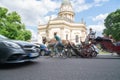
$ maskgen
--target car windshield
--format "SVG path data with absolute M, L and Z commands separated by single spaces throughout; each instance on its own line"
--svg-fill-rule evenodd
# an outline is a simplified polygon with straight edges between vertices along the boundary
M 2 35 L 0 35 L 0 40 L 3 40 L 8 39 L 8 38 Z

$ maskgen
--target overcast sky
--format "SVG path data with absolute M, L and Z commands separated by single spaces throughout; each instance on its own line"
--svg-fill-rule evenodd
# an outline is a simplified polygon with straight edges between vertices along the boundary
M 62 0 L 0 0 L 0 6 L 5 7 L 9 9 L 9 11 L 15 11 L 21 16 L 23 24 L 24 22 L 25 24 L 27 29 L 31 30 L 34 36 L 35 35 L 36 35 L 38 25 L 47 23 L 48 20 L 51 15 L 53 19 L 55 17 L 56 17 L 59 11 L 59 10 Z M 112 12 L 118 10 L 116 9 L 120 9 L 120 0 L 70 0 L 72 4 L 73 8 L 75 12 L 75 22 L 81 22 L 82 17 L 86 23 L 87 27 L 87 29 L 92 28 L 97 32 L 97 35 L 101 35 L 102 34 L 102 30 L 105 28 L 104 25 L 104 20 L 108 14 Z

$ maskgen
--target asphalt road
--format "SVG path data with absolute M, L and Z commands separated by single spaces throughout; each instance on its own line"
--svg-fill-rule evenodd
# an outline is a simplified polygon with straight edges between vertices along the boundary
M 39 58 L 33 62 L 29 62 L 20 64 L 13 64 L 1 65 L 0 68 L 0 80 L 120 80 L 120 57 L 116 56 L 106 55 L 99 55 L 98 57 L 90 59 L 76 58 L 76 57 L 64 59 L 60 58 L 56 58 L 42 57 Z

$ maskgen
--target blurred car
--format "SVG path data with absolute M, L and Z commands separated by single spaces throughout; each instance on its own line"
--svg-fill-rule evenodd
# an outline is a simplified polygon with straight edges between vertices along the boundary
M 40 44 L 40 54 L 41 56 L 45 56 L 50 55 L 51 51 L 43 44 Z
M 40 52 L 39 47 L 36 46 L 36 45 L 29 42 L 16 40 L 11 40 L 2 35 L 0 35 L 0 63 L 19 63 L 23 62 L 30 61 L 37 58 L 38 56 L 39 58 L 39 50 Z

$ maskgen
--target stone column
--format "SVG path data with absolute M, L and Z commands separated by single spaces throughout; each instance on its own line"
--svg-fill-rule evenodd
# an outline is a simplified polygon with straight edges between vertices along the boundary
M 70 41 L 72 41 L 72 30 L 70 28 Z
M 60 33 L 61 39 L 64 39 L 64 28 L 62 26 L 60 29 Z

